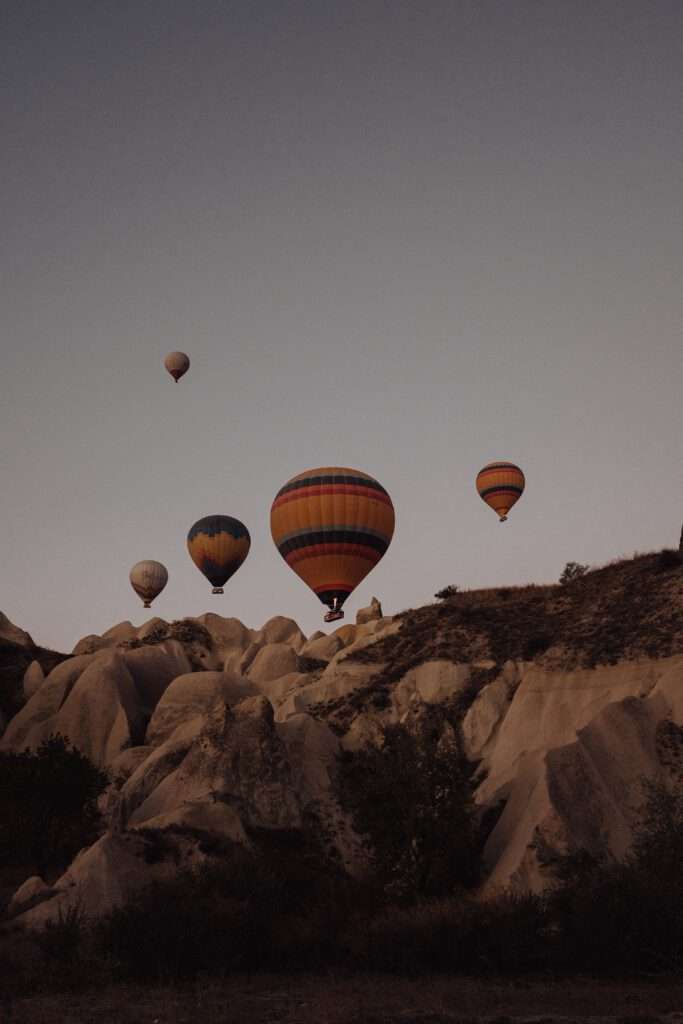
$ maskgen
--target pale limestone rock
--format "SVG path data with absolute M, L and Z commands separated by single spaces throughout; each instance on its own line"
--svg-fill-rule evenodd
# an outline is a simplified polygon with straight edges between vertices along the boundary
M 506 714 L 520 678 L 519 667 L 513 662 L 507 661 L 499 675 L 481 691 L 464 717 L 462 724 L 462 732 L 466 756 L 472 761 L 478 761 L 491 753 L 498 729 Z
M 38 661 L 34 660 L 27 668 L 23 678 L 23 690 L 25 699 L 28 700 L 35 694 L 45 680 L 45 676 L 42 667 Z
M 110 761 L 108 766 L 112 779 L 120 785 L 124 783 L 150 755 L 153 748 L 149 745 L 140 745 L 131 747 L 125 749 Z
M 485 802 L 490 795 L 515 776 L 518 761 L 524 753 L 538 749 L 547 750 L 573 741 L 578 730 L 587 724 L 605 705 L 629 696 L 644 696 L 652 690 L 660 678 L 675 664 L 683 667 L 683 656 L 655 661 L 625 662 L 615 665 L 566 672 L 548 670 L 532 664 L 521 667 L 521 681 L 498 728 L 496 738 L 483 762 L 488 775 L 480 791 L 480 799 Z
M 345 647 L 353 643 L 356 638 L 357 627 L 355 624 L 347 623 L 334 631 L 332 635 L 338 638 L 341 647 Z
M 257 690 L 269 699 L 276 709 L 276 718 L 280 717 L 277 710 L 290 693 L 298 690 L 309 683 L 312 678 L 310 674 L 295 672 L 291 672 L 275 680 L 254 684 Z
M 210 612 L 197 617 L 196 621 L 205 627 L 211 636 L 215 647 L 224 653 L 237 651 L 244 652 L 252 641 L 252 631 L 245 626 L 239 619 L 231 617 L 224 618 L 214 613 Z
M 370 605 L 357 611 L 356 618 L 356 624 L 363 624 L 383 618 L 381 604 L 377 598 L 373 596 Z
M 113 642 L 100 636 L 94 634 L 90 634 L 82 638 L 77 642 L 72 651 L 72 656 L 77 656 L 90 654 L 113 647 Z
M 37 692 L 12 719 L 0 741 L 0 749 L 20 751 L 27 747 L 34 749 L 54 731 L 54 719 L 81 674 L 98 657 L 97 653 L 69 658 L 54 668 Z
M 347 696 L 368 683 L 382 666 L 375 664 L 367 664 L 350 662 L 347 667 L 335 666 L 333 671 L 325 670 L 319 679 L 290 691 L 284 698 L 278 709 L 278 719 L 283 721 L 292 715 L 307 711 L 310 705 L 324 702 Z
M 301 657 L 311 658 L 317 660 L 325 661 L 329 662 L 334 655 L 339 651 L 342 645 L 341 641 L 336 634 L 325 635 L 324 633 L 319 635 L 312 637 L 302 649 L 300 653 Z
M 295 650 L 288 644 L 283 642 L 277 643 L 265 643 L 265 645 L 258 651 L 247 672 L 248 679 L 257 684 L 265 683 L 279 678 L 297 670 L 297 656 Z
M 176 830 L 201 834 L 226 840 L 248 847 L 250 843 L 238 812 L 224 802 L 209 802 L 201 800 L 193 802 L 185 802 L 172 810 L 145 820 L 142 824 L 131 826 L 132 830 L 157 830 L 166 832 Z
M 149 711 L 153 710 L 169 684 L 178 676 L 189 673 L 192 667 L 181 643 L 176 640 L 166 640 L 159 644 L 126 650 L 123 655 L 127 667 L 133 678 L 142 706 Z
M 452 698 L 466 687 L 470 677 L 471 671 L 469 664 L 457 664 L 450 661 L 441 660 L 428 662 L 408 671 L 393 691 L 392 700 L 398 712 L 402 713 L 408 708 L 414 696 L 428 704 L 442 703 Z
M 183 755 L 179 749 L 174 752 L 182 758 L 168 775 L 168 768 L 172 766 L 171 748 L 178 731 L 156 751 L 156 764 L 151 756 L 128 781 L 121 792 L 124 799 L 123 818 L 134 826 L 174 811 L 185 803 L 210 802 L 225 802 L 238 809 L 244 825 L 265 828 L 298 828 L 301 823 L 299 804 L 293 786 L 285 747 L 275 731 L 272 705 L 263 697 L 251 697 L 232 709 L 219 700 L 205 718 L 193 720 L 201 726 Z M 157 785 L 149 785 L 153 767 L 156 771 Z M 164 755 L 168 764 L 160 764 Z
M 248 697 L 256 694 L 257 690 L 249 681 L 237 676 L 219 672 L 195 672 L 179 676 L 170 683 L 158 703 L 147 728 L 146 743 L 155 746 L 166 740 L 182 722 L 206 713 L 217 699 L 222 699 L 233 705 Z
M 170 737 L 147 756 L 134 770 L 121 789 L 116 807 L 111 814 L 117 828 L 122 828 L 130 824 L 139 823 L 159 813 L 165 812 L 168 808 L 164 807 L 157 810 L 152 804 L 147 813 L 143 811 L 138 814 L 138 809 L 148 800 L 163 780 L 172 776 L 203 729 L 206 720 L 205 716 L 199 715 L 179 725 Z
M 236 664 L 230 657 L 226 658 L 224 665 L 224 671 L 233 671 L 242 676 L 247 676 L 251 665 L 263 645 L 259 638 L 251 642 L 244 653 L 240 654 Z
M 374 746 L 380 748 L 384 745 L 385 719 L 373 713 L 362 713 L 355 717 L 346 733 L 341 739 L 341 746 L 348 751 L 355 752 L 369 746 Z
M 137 639 L 144 640 L 151 634 L 158 630 L 165 631 L 169 629 L 169 623 L 161 618 L 156 616 L 154 616 L 141 625 L 136 632 Z
M 155 872 L 144 860 L 145 841 L 142 837 L 107 833 L 92 846 L 81 851 L 67 871 L 55 884 L 53 896 L 19 916 L 16 920 L 31 929 L 44 927 L 47 921 L 56 919 L 70 910 L 79 910 L 88 920 L 100 917 L 126 902 L 136 891 L 149 884 L 155 874 L 171 874 L 167 865 L 160 865 Z
M 140 743 L 144 734 L 144 719 L 134 681 L 122 656 L 112 650 L 104 657 L 97 658 L 85 668 L 51 723 L 51 730 L 66 737 L 96 764 L 102 766 L 107 765 L 126 747 Z
M 22 908 L 26 909 L 40 900 L 48 897 L 54 891 L 38 874 L 30 877 L 16 890 L 11 899 L 8 908 L 8 914 L 13 915 L 21 912 Z
M 13 624 L 6 615 L 0 612 L 0 640 L 5 640 L 21 646 L 33 646 L 31 635 Z
M 499 799 L 508 799 L 505 808 L 485 847 L 485 860 L 489 871 L 488 888 L 512 885 L 518 889 L 530 888 L 539 891 L 552 880 L 555 859 L 569 849 L 584 848 L 595 855 L 607 849 L 616 857 L 624 856 L 632 840 L 632 828 L 643 799 L 641 785 L 643 778 L 672 778 L 683 759 L 683 740 L 669 722 L 679 723 L 668 694 L 677 704 L 683 659 L 677 658 L 600 667 L 578 678 L 584 692 L 592 682 L 593 692 L 603 695 L 603 704 L 585 725 L 573 729 L 573 741 L 548 747 L 542 745 L 518 754 L 513 771 L 498 774 L 504 780 L 496 791 L 490 778 L 481 785 L 477 797 L 493 806 Z M 615 694 L 628 687 L 636 693 L 610 702 L 604 701 L 604 685 L 608 683 Z M 588 712 L 580 703 L 576 710 L 576 722 Z M 541 705 L 536 709 L 542 719 L 548 709 Z M 564 693 L 559 689 L 559 706 L 564 709 Z M 559 722 L 567 732 L 567 722 Z M 547 739 L 548 729 L 540 737 Z
M 283 616 L 275 616 L 266 622 L 259 631 L 258 638 L 262 644 L 277 644 L 286 643 L 298 653 L 306 642 L 306 638 L 295 621 Z
M 137 630 L 128 619 L 110 628 L 102 634 L 102 638 L 111 641 L 114 646 L 118 645 L 125 642 L 133 639 L 137 637 Z

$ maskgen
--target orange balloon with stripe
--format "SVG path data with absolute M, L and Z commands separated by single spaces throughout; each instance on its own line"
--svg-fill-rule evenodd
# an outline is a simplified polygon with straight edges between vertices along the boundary
M 330 609 L 325 621 L 343 617 L 342 606 L 350 594 L 382 558 L 392 539 L 395 522 L 394 508 L 390 496 L 381 484 L 369 475 L 354 469 L 338 467 L 321 467 L 296 475 L 278 491 L 271 509 L 271 533 L 278 550 L 289 566 Z
M 513 463 L 500 461 L 488 464 L 479 471 L 476 481 L 476 486 L 480 496 L 498 515 L 501 522 L 506 521 L 509 511 L 520 498 L 525 488 L 525 477 L 521 469 Z

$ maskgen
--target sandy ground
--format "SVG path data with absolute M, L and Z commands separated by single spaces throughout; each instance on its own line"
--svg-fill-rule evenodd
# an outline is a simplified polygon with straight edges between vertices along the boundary
M 673 979 L 639 983 L 589 980 L 451 979 L 442 977 L 411 979 L 382 976 L 342 977 L 243 977 L 179 987 L 121 986 L 75 994 L 42 995 L 8 1004 L 0 1001 L 0 1024 L 67 1024 L 71 1022 L 116 1022 L 122 1024 L 299 1024 L 499 1024 L 592 1022 L 596 1024 L 683 1024 L 683 980 Z

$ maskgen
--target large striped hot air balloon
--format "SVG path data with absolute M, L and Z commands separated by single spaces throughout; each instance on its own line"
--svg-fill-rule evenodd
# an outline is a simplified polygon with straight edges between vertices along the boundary
M 135 564 L 130 571 L 129 577 L 131 585 L 143 602 L 144 608 L 149 608 L 152 602 L 163 590 L 168 580 L 168 573 L 164 565 L 154 560 L 144 560 Z
M 164 365 L 169 374 L 173 377 L 176 383 L 188 370 L 190 366 L 190 359 L 184 352 L 175 351 L 168 354 L 164 360 Z
M 241 565 L 247 556 L 250 546 L 250 535 L 245 525 L 235 518 L 223 515 L 211 515 L 203 518 L 196 522 L 188 533 L 187 544 L 189 553 L 195 564 L 212 585 L 214 594 L 223 594 L 223 586 Z
M 498 515 L 501 522 L 506 521 L 508 513 L 521 496 L 525 487 L 525 478 L 521 469 L 513 463 L 500 461 L 488 464 L 479 471 L 476 481 L 476 486 L 480 496 Z
M 391 499 L 381 484 L 365 473 L 349 468 L 325 467 L 306 471 L 294 477 L 279 490 L 271 508 L 271 530 L 274 542 L 285 561 L 330 609 L 324 620 L 331 621 L 343 617 L 342 606 L 350 594 L 380 560 L 389 546 L 394 530 L 395 516 Z

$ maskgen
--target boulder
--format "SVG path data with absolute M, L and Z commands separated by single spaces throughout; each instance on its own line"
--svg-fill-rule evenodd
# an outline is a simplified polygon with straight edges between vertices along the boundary
M 219 672 L 193 672 L 176 677 L 166 689 L 155 709 L 146 731 L 146 742 L 154 747 L 163 742 L 173 733 L 179 724 L 197 716 L 205 714 L 218 699 L 222 699 L 233 705 L 250 696 L 255 695 L 258 691 L 249 681 L 235 675 Z
M 326 635 L 321 634 L 311 638 L 300 651 L 300 657 L 329 662 L 342 647 L 342 643 L 339 637 L 335 634 Z
M 50 731 L 62 734 L 99 766 L 106 766 L 126 747 L 142 743 L 145 721 L 133 678 L 122 655 L 112 650 L 105 657 L 97 657 L 84 669 L 54 718 L 50 722 Z
M 239 619 L 231 617 L 224 618 L 214 613 L 206 613 L 197 617 L 196 621 L 206 628 L 211 636 L 214 646 L 226 656 L 228 652 L 244 652 L 252 641 L 252 631 L 245 626 Z
M 128 619 L 110 628 L 102 634 L 102 638 L 108 640 L 115 646 L 133 639 L 137 637 L 137 630 Z
M 70 658 L 55 667 L 35 694 L 12 719 L 0 741 L 0 749 L 20 751 L 27 747 L 34 749 L 55 730 L 54 719 L 81 674 L 98 657 L 97 653 Z
M 298 653 L 306 642 L 306 638 L 294 620 L 283 616 L 275 616 L 264 624 L 258 634 L 258 638 L 262 644 L 277 644 L 286 643 Z
M 113 641 L 104 638 L 93 633 L 82 638 L 77 642 L 72 651 L 72 656 L 77 656 L 91 654 L 109 648 L 113 646 Z
M 8 906 L 7 911 L 11 917 L 26 910 L 30 907 L 52 895 L 54 891 L 40 876 L 35 875 L 28 878 L 16 891 L 13 895 Z
M 182 644 L 176 640 L 166 640 L 159 644 L 126 650 L 123 656 L 134 681 L 141 705 L 149 712 L 154 709 L 171 681 L 181 675 L 191 672 L 192 667 Z
M 23 647 L 34 647 L 32 637 L 26 632 L 13 624 L 10 620 L 4 613 L 0 612 L 0 640 L 8 641 Z
M 414 669 L 409 670 L 393 690 L 392 701 L 399 713 L 403 713 L 409 706 L 413 696 L 428 704 L 442 703 L 453 698 L 467 686 L 471 673 L 469 664 L 457 664 L 450 661 L 439 660 L 424 663 Z
M 248 679 L 257 684 L 266 683 L 296 671 L 298 665 L 296 652 L 289 644 L 281 642 L 277 643 L 266 643 L 256 654 L 247 671 Z
M 666 730 L 668 707 L 661 694 L 648 699 L 630 697 L 605 705 L 578 734 L 574 742 L 549 750 L 536 749 L 521 756 L 514 778 L 499 793 L 507 801 L 503 812 L 487 842 L 484 853 L 489 875 L 487 886 L 491 888 L 509 885 L 516 889 L 541 891 L 552 879 L 557 858 L 569 850 L 584 849 L 597 856 L 607 851 L 618 858 L 625 854 L 632 842 L 634 825 L 643 802 L 642 781 L 647 778 L 671 778 L 675 773 L 667 763 L 667 752 L 661 745 L 663 724 Z M 683 753 L 683 739 L 678 731 L 678 759 Z
M 186 804 L 223 802 L 236 809 L 245 826 L 265 828 L 298 828 L 301 823 L 299 803 L 293 786 L 285 748 L 275 729 L 272 706 L 264 697 L 251 697 L 231 709 L 224 701 L 217 701 L 204 718 L 199 716 L 179 729 L 146 760 L 123 787 L 121 820 L 132 826 L 175 812 Z
M 56 920 L 71 910 L 78 911 L 86 918 L 93 919 L 100 917 L 128 901 L 135 892 L 149 884 L 155 875 L 172 873 L 166 865 L 158 865 L 155 871 L 145 860 L 144 856 L 147 845 L 143 838 L 134 834 L 124 835 L 107 833 L 92 846 L 81 851 L 68 869 L 54 885 L 51 897 L 19 916 L 16 920 L 30 929 L 42 929 L 47 922 Z
M 370 605 L 357 611 L 356 618 L 356 624 L 364 624 L 382 618 L 382 608 L 381 604 L 377 598 L 373 596 Z
M 157 616 L 153 616 L 138 628 L 136 632 L 137 639 L 144 640 L 154 634 L 159 633 L 165 634 L 168 630 L 169 626 L 168 622 Z
M 514 778 L 521 757 L 532 750 L 548 750 L 574 741 L 578 731 L 590 722 L 606 705 L 630 696 L 645 697 L 665 673 L 683 673 L 683 655 L 673 658 L 642 662 L 623 662 L 617 665 L 569 671 L 549 670 L 532 663 L 518 666 L 519 682 L 508 705 L 503 698 L 501 710 L 505 712 L 496 729 L 495 742 L 490 743 L 482 764 L 488 775 L 479 792 L 479 799 L 484 802 L 502 786 Z M 479 699 L 486 699 L 485 689 Z
M 27 701 L 35 694 L 45 680 L 45 676 L 42 667 L 38 661 L 34 660 L 28 667 L 23 678 L 23 688 L 24 696 Z

